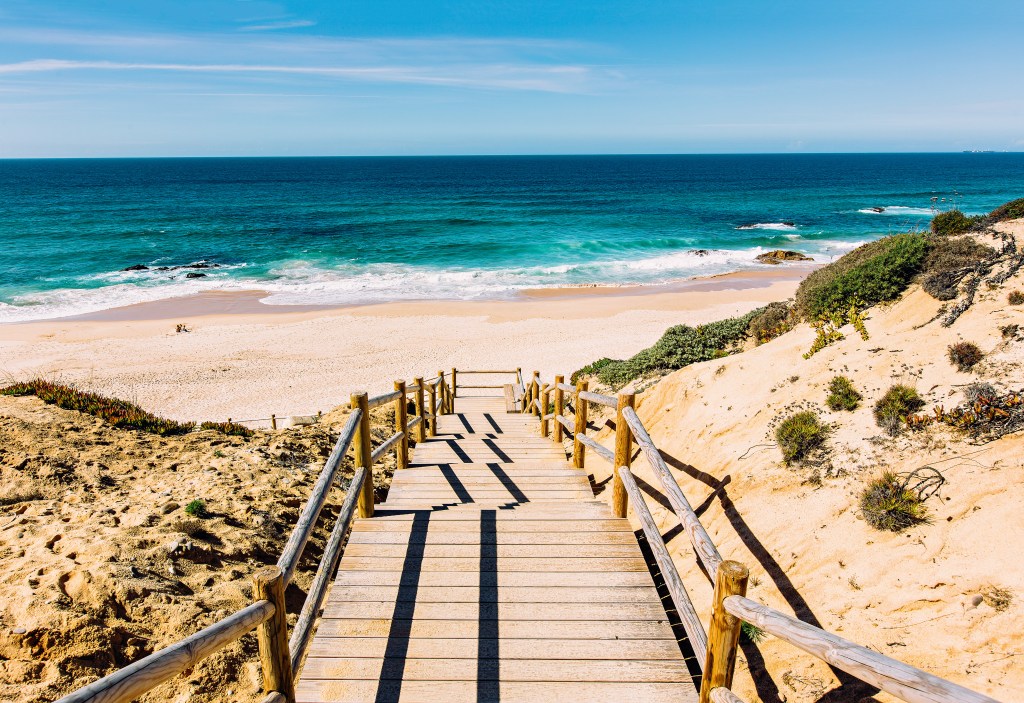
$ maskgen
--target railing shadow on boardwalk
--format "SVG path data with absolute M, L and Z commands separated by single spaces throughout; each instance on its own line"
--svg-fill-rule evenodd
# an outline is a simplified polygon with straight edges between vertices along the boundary
M 717 501 L 737 536 L 761 567 L 798 619 L 819 628 L 823 626 L 808 603 L 781 566 L 755 534 L 742 516 L 727 492 L 727 487 L 731 482 L 731 474 L 720 479 L 674 457 L 663 450 L 659 451 L 666 464 L 707 485 L 713 491 L 694 511 L 699 517 Z M 786 701 L 765 666 L 765 662 L 757 645 L 742 637 L 741 646 L 760 699 L 767 702 Z M 877 693 L 878 689 L 830 665 L 831 671 L 840 684 L 818 699 L 816 703 L 837 703 L 865 698 Z M 666 497 L 656 487 L 636 479 L 642 490 L 670 512 L 672 508 Z M 666 544 L 683 532 L 682 527 L 678 525 L 664 534 Z

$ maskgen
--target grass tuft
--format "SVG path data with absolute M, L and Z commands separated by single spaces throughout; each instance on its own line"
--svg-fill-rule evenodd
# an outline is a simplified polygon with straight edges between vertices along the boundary
M 1008 293 L 1007 297 L 1007 301 L 1009 305 L 1020 305 L 1024 304 L 1024 292 L 1017 290 L 1015 290 Z
M 850 379 L 843 376 L 836 376 L 831 381 L 829 387 L 829 395 L 827 396 L 826 403 L 831 410 L 844 410 L 851 411 L 857 408 L 863 396 L 854 388 Z
M 795 414 L 783 421 L 776 430 L 776 440 L 786 463 L 790 464 L 800 461 L 812 450 L 822 446 L 828 435 L 829 428 L 821 422 L 816 413 L 812 411 L 804 411 Z
M 208 517 L 209 513 L 204 501 L 200 499 L 194 499 L 187 504 L 184 509 L 187 514 L 193 517 L 201 519 Z
M 764 630 L 749 622 L 744 621 L 741 626 L 740 635 L 742 640 L 755 644 L 759 643 L 765 639 L 767 634 Z
M 961 372 L 967 372 L 971 371 L 973 367 L 983 359 L 984 355 L 978 346 L 970 342 L 961 342 L 948 347 L 948 357 L 951 363 Z
M 924 403 L 916 389 L 905 385 L 898 384 L 891 387 L 882 398 L 877 401 L 874 408 L 874 415 L 877 425 L 892 436 L 898 435 L 903 424 L 908 416 L 923 407 Z
M 245 437 L 252 437 L 255 433 L 253 430 L 240 424 L 232 422 L 219 422 L 205 421 L 200 425 L 200 429 L 207 430 L 215 430 L 227 435 L 231 435 Z
M 885 531 L 900 532 L 915 525 L 929 522 L 928 512 L 919 496 L 907 488 L 902 480 L 893 472 L 887 472 L 870 482 L 860 497 L 860 510 L 865 520 L 874 528 Z

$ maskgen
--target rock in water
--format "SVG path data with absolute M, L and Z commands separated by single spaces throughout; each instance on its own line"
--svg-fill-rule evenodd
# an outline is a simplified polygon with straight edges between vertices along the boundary
M 150 270 L 148 266 L 140 264 L 136 264 L 138 265 L 133 265 L 123 269 L 121 270 L 125 272 L 138 271 L 145 271 Z
M 800 252 L 789 250 L 772 250 L 774 251 L 765 252 L 756 256 L 758 262 L 776 265 L 788 261 L 813 261 L 813 259 Z
M 190 272 L 185 275 L 186 279 L 190 279 L 203 278 L 208 276 L 204 273 Z

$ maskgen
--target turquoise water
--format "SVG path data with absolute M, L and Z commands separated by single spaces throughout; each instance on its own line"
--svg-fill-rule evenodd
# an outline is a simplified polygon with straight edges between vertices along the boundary
M 1024 154 L 901 154 L 897 155 L 801 155 L 170 159 L 0 161 L 0 322 L 52 318 L 215 289 L 263 289 L 270 304 L 346 304 L 401 299 L 462 299 L 508 297 L 524 287 L 662 282 L 759 266 L 752 258 L 763 250 L 786 247 L 826 260 L 883 234 L 926 226 L 935 206 L 981 213 L 1024 194 Z

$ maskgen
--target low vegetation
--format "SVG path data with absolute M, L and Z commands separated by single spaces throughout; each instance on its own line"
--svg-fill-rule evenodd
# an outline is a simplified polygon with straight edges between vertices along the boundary
M 116 427 L 126 429 L 134 429 L 164 436 L 186 434 L 194 429 L 194 423 L 182 423 L 157 416 L 130 402 L 80 390 L 68 385 L 37 379 L 26 382 L 14 384 L 0 389 L 0 394 L 11 396 L 35 396 L 46 403 L 55 405 L 61 408 L 95 416 Z
M 845 311 L 858 304 L 860 308 L 895 299 L 902 293 L 922 268 L 929 248 L 927 237 L 916 232 L 885 237 L 857 248 L 830 265 L 812 272 L 801 284 L 796 295 L 796 310 L 804 320 L 815 321 L 838 311 Z
M 200 429 L 207 430 L 215 430 L 227 435 L 246 437 L 251 437 L 255 432 L 251 429 L 238 423 L 230 422 L 219 422 L 205 421 L 200 425 Z
M 1014 290 L 1007 294 L 1007 301 L 1009 305 L 1020 305 L 1024 304 L 1024 292 L 1018 290 Z
M 908 488 L 903 480 L 894 473 L 888 472 L 871 481 L 860 497 L 860 511 L 865 520 L 874 528 L 884 531 L 900 532 L 915 525 L 928 522 L 928 513 L 923 501 L 918 494 Z
M 844 410 L 851 411 L 857 408 L 863 396 L 855 389 L 850 379 L 843 376 L 836 376 L 831 381 L 829 387 L 829 393 L 826 400 L 828 407 L 833 410 Z
M 775 434 L 777 443 L 787 464 L 798 462 L 803 459 L 813 450 L 822 446 L 828 436 L 829 428 L 821 422 L 817 414 L 812 411 L 802 411 L 787 418 L 778 427 Z
M 968 238 L 936 238 L 931 241 L 929 251 L 924 263 L 921 282 L 924 290 L 933 297 L 939 300 L 952 300 L 957 296 L 959 284 L 967 274 L 981 263 L 998 255 L 993 248 L 978 242 L 974 239 Z
M 991 223 L 1000 222 L 1006 220 L 1024 218 L 1024 198 L 1018 198 L 994 209 L 985 219 L 985 223 Z
M 673 371 L 695 363 L 723 357 L 735 350 L 746 337 L 751 321 L 764 312 L 764 307 L 740 317 L 731 318 L 693 327 L 680 325 L 669 328 L 655 344 L 626 360 L 601 359 L 574 373 L 572 379 L 577 379 L 584 375 L 596 375 L 600 382 L 611 387 L 620 387 L 631 381 L 661 372 Z
M 912 429 L 921 429 L 937 422 L 945 424 L 956 429 L 964 431 L 977 440 L 989 441 L 1024 429 L 1024 391 L 1016 391 L 1000 394 L 989 384 L 971 384 L 965 391 L 965 403 L 947 412 L 942 406 L 935 407 L 931 414 L 921 414 L 909 415 L 906 419 L 907 425 Z
M 748 335 L 755 340 L 757 345 L 763 344 L 789 331 L 793 326 L 793 309 L 789 304 L 782 302 L 774 302 L 762 309 L 759 314 L 752 318 L 748 327 Z
M 741 625 L 740 636 L 745 641 L 753 644 L 757 644 L 764 640 L 767 636 L 764 630 L 751 623 L 744 621 Z
M 974 366 L 984 358 L 984 354 L 978 346 L 971 342 L 960 342 L 948 347 L 948 357 L 951 363 L 961 372 L 968 372 L 972 370 Z
M 187 514 L 193 517 L 201 519 L 209 516 L 209 513 L 205 501 L 198 499 L 194 499 L 187 504 L 184 509 Z
M 978 223 L 984 219 L 984 216 L 968 216 L 958 209 L 954 209 L 937 214 L 932 220 L 930 226 L 932 232 L 939 235 L 954 235 L 963 234 L 972 230 Z
M 898 435 L 903 425 L 910 415 L 923 407 L 924 402 L 914 387 L 898 384 L 891 387 L 876 403 L 874 409 L 874 415 L 877 425 L 892 436 Z

